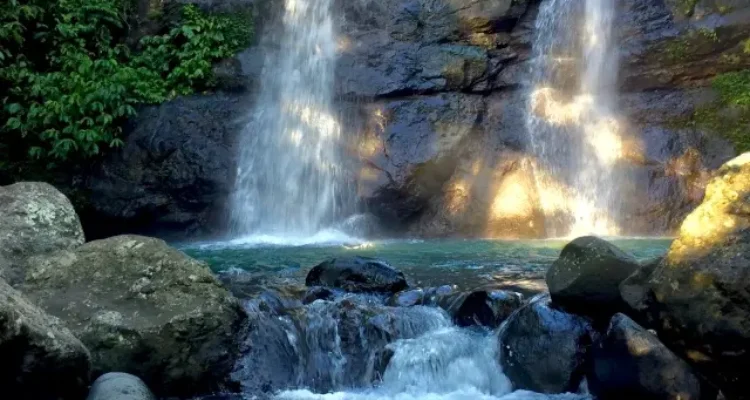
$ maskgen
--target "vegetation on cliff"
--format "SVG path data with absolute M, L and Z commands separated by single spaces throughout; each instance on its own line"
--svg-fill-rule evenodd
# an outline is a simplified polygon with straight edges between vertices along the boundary
M 193 5 L 182 6 L 179 19 L 165 23 L 160 32 L 142 37 L 135 45 L 125 45 L 131 29 L 127 22 L 133 5 L 129 0 L 10 0 L 0 11 L 0 125 L 0 169 L 29 158 L 48 161 L 94 156 L 122 144 L 120 137 L 124 120 L 136 114 L 136 105 L 159 103 L 174 97 L 208 89 L 213 85 L 212 64 L 219 60 L 232 56 L 250 41 L 252 26 L 247 21 L 237 17 L 206 14 Z
M 720 70 L 729 71 L 717 74 L 711 81 L 711 85 L 717 95 L 717 100 L 697 108 L 693 114 L 686 118 L 679 118 L 673 122 L 677 128 L 691 127 L 721 135 L 732 143 L 738 153 L 750 151 L 750 69 L 740 69 L 750 56 L 750 38 L 740 42 L 739 46 L 733 45 L 731 40 L 723 44 L 721 38 L 715 31 L 702 29 L 692 31 L 667 43 L 665 48 L 669 61 L 678 64 L 691 61 L 696 54 L 705 57 L 704 52 L 713 47 L 727 47 L 720 57 L 716 57 L 716 65 Z

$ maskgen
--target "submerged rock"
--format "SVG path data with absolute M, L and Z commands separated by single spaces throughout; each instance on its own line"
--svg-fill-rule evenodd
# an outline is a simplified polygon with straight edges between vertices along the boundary
M 576 391 L 584 375 L 584 362 L 591 343 L 590 324 L 586 319 L 552 308 L 549 296 L 544 296 L 534 300 L 513 314 L 499 331 L 500 353 L 500 361 L 504 372 L 512 382 L 515 388 L 551 394 Z
M 394 307 L 409 307 L 417 305 L 439 306 L 446 303 L 445 299 L 455 293 L 455 287 L 450 285 L 441 285 L 443 286 L 425 288 L 409 289 L 399 292 L 390 297 L 386 302 L 387 305 Z
M 612 319 L 605 336 L 593 346 L 591 371 L 587 376 L 589 390 L 599 399 L 608 400 L 650 399 L 655 400 L 699 400 L 701 396 L 700 382 L 688 364 L 679 358 L 662 344 L 654 335 L 623 314 L 616 314 Z
M 365 257 L 331 259 L 316 266 L 308 273 L 306 280 L 307 286 L 325 286 L 339 288 L 349 292 L 372 292 L 395 293 L 406 288 L 407 284 L 403 274 L 384 261 Z
M 62 319 L 81 339 L 92 352 L 94 372 L 122 371 L 139 375 L 159 395 L 185 396 L 211 392 L 222 387 L 237 356 L 239 341 L 246 317 L 238 302 L 221 285 L 205 265 L 170 247 L 161 240 L 137 236 L 120 236 L 88 243 L 73 251 L 61 251 L 45 257 L 31 259 L 28 279 L 22 290 L 50 313 Z
M 0 387 L 7 395 L 15 394 L 25 399 L 52 399 L 77 400 L 83 398 L 89 383 L 89 376 L 91 366 L 89 352 L 79 340 L 56 318 L 47 314 L 28 300 L 19 292 L 0 279 Z
M 0 188 L 0 278 L 4 277 L 9 284 L 15 285 L 23 281 L 25 274 L 25 260 L 31 256 L 66 249 L 74 248 L 84 243 L 84 234 L 78 217 L 71 203 L 66 196 L 49 184 L 36 182 L 22 182 Z
M 644 312 L 649 323 L 655 327 L 660 337 L 669 347 L 683 356 L 714 382 L 729 399 L 750 399 L 750 351 L 750 225 L 750 153 L 745 153 L 723 166 L 708 185 L 703 203 L 684 220 L 678 236 L 647 282 L 645 295 L 635 298 L 630 306 Z
M 635 259 L 607 241 L 594 237 L 589 236 L 575 239 L 564 247 L 559 257 L 552 265 L 545 276 L 552 300 L 569 311 L 608 319 L 610 315 L 622 310 L 624 304 L 621 299 L 619 287 L 620 283 L 637 270 L 640 266 Z
M 102 374 L 93 384 L 86 400 L 157 400 L 151 392 L 144 382 L 139 378 L 133 375 L 125 373 L 112 373 Z

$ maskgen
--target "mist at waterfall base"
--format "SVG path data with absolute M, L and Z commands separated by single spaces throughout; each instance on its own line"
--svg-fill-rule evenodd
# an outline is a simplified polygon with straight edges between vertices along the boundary
M 235 190 L 232 199 L 231 232 L 241 243 L 297 243 L 347 240 L 343 233 L 331 231 L 333 223 L 353 214 L 353 196 L 345 160 L 342 156 L 342 130 L 333 106 L 333 84 L 337 42 L 331 9 L 333 0 L 285 0 L 282 24 L 272 24 L 262 40 L 266 55 L 258 98 L 249 123 L 241 136 L 239 164 Z
M 620 235 L 618 224 L 620 200 L 618 189 L 627 179 L 618 173 L 617 164 L 624 155 L 624 124 L 617 113 L 618 67 L 617 45 L 614 40 L 615 12 L 615 0 L 547 0 L 541 4 L 535 27 L 535 36 L 532 48 L 526 124 L 531 144 L 531 152 L 537 161 L 534 166 L 538 189 L 542 199 L 549 196 L 546 192 L 562 189 L 567 195 L 563 204 L 545 207 L 545 214 L 564 214 L 569 221 L 562 224 L 546 223 L 549 236 Z M 555 219 L 554 215 L 546 215 L 548 220 Z

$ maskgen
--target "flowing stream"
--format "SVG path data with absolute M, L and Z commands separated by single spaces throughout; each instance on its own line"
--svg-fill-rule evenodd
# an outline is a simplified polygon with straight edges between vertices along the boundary
M 536 36 L 533 44 L 527 125 L 536 161 L 535 172 L 541 199 L 554 198 L 556 193 L 562 193 L 562 204 L 549 204 L 545 206 L 548 236 L 578 236 L 586 234 L 618 235 L 618 190 L 619 178 L 614 167 L 623 155 L 623 125 L 616 114 L 618 60 L 613 35 L 615 20 L 615 0 L 547 0 L 541 5 L 536 24 Z M 556 217 L 564 222 L 553 223 Z
M 264 46 L 267 50 L 259 95 L 252 120 L 243 131 L 236 189 L 232 200 L 232 233 L 246 242 L 271 242 L 282 240 L 293 242 L 295 237 L 301 240 L 318 235 L 320 241 L 336 240 L 338 233 L 323 231 L 343 215 L 351 212 L 351 195 L 346 187 L 340 156 L 341 127 L 332 106 L 334 70 L 336 59 L 336 40 L 334 20 L 331 14 L 332 0 L 285 0 L 282 24 L 264 35 Z
M 588 398 L 585 393 L 552 396 L 513 390 L 499 363 L 497 333 L 455 326 L 443 310 L 435 306 L 390 307 L 382 296 L 338 293 L 334 299 L 320 300 L 304 305 L 300 303 L 299 288 L 304 293 L 305 275 L 311 266 L 330 258 L 358 255 L 381 258 L 389 261 L 404 273 L 411 286 L 426 288 L 449 284 L 460 290 L 511 283 L 518 291 L 540 291 L 547 268 L 558 256 L 566 240 L 537 240 L 515 241 L 446 239 L 442 240 L 377 241 L 355 245 L 253 246 L 224 243 L 192 244 L 184 250 L 192 256 L 208 262 L 222 279 L 235 275 L 231 281 L 240 286 L 248 299 L 245 304 L 250 318 L 246 350 L 233 377 L 241 382 L 247 399 L 271 397 L 282 400 L 475 400 L 571 400 Z M 620 239 L 612 242 L 641 261 L 662 256 L 670 244 L 670 239 Z

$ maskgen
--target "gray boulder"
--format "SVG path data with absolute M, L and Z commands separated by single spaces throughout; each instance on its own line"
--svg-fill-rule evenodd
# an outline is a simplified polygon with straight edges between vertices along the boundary
M 402 272 L 395 269 L 385 261 L 363 257 L 353 257 L 328 260 L 314 267 L 308 274 L 306 280 L 306 286 L 325 286 L 342 289 L 351 292 L 372 292 L 395 293 L 406 288 L 407 283 Z
M 77 400 L 82 398 L 88 386 L 91 366 L 89 352 L 79 340 L 56 318 L 47 314 L 6 283 L 0 279 L 0 386 L 5 394 L 14 393 L 28 399 L 52 400 L 63 399 Z
M 624 304 L 621 299 L 619 285 L 639 268 L 639 264 L 635 259 L 607 241 L 594 237 L 589 236 L 576 239 L 564 247 L 559 257 L 552 265 L 546 274 L 546 281 L 553 301 L 570 311 L 598 317 L 603 316 L 607 319 L 613 314 L 621 310 Z
M 25 273 L 25 261 L 29 256 L 65 249 L 71 249 L 84 243 L 84 235 L 81 224 L 71 203 L 66 196 L 49 184 L 34 182 L 22 182 L 0 188 L 0 277 L 4 277 L 13 286 L 23 281 Z
M 585 373 L 584 362 L 591 343 L 591 326 L 585 318 L 565 313 L 552 307 L 548 296 L 541 296 L 512 315 L 500 330 L 499 337 L 501 353 L 500 360 L 504 372 L 512 382 L 515 389 L 522 389 L 551 394 L 576 391 Z
M 657 337 L 623 314 L 616 314 L 612 319 L 605 336 L 592 347 L 592 366 L 587 378 L 590 390 L 598 399 L 607 400 L 645 399 L 652 400 L 697 400 L 701 398 L 700 382 L 688 364 L 679 358 L 662 344 Z
M 139 378 L 133 375 L 125 373 L 118 373 L 108 373 L 101 376 L 93 383 L 90 391 L 86 400 L 154 400 L 156 399 L 144 382 Z
M 28 296 L 52 314 L 62 319 L 81 339 L 92 352 L 94 372 L 123 371 L 141 376 L 158 395 L 186 396 L 210 392 L 222 388 L 235 360 L 246 316 L 238 302 L 215 278 L 207 266 L 170 247 L 161 240 L 137 236 L 119 236 L 87 243 L 75 250 L 60 251 L 51 255 L 32 259 L 27 281 L 23 289 Z

